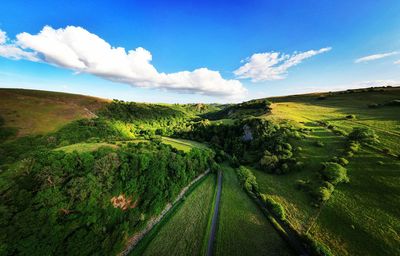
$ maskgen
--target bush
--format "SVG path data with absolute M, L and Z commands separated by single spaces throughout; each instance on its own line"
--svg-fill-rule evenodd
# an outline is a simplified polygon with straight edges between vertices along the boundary
M 350 115 L 346 115 L 345 118 L 348 119 L 354 119 L 357 117 L 355 115 L 351 114 Z
M 276 155 L 272 155 L 269 151 L 265 151 L 264 154 L 264 155 L 260 160 L 260 166 L 265 170 L 270 171 L 274 169 L 277 165 L 279 161 L 278 157 Z
M 334 185 L 329 182 L 324 182 L 324 184 L 317 189 L 316 196 L 318 201 L 320 202 L 324 202 L 328 201 L 332 194 L 334 190 Z
M 343 182 L 345 183 L 349 182 L 349 179 L 347 175 L 347 169 L 340 165 L 340 164 L 332 162 L 326 162 L 322 165 L 324 165 L 323 169 L 320 172 L 323 177 L 325 180 L 330 182 L 335 185 Z
M 281 204 L 277 202 L 268 195 L 264 194 L 261 194 L 260 196 L 262 200 L 265 204 L 267 208 L 268 209 L 277 217 L 281 220 L 284 221 L 286 218 L 285 210 Z
M 351 141 L 356 141 L 362 143 L 373 143 L 378 141 L 378 137 L 372 129 L 361 127 L 357 127 L 352 129 L 354 130 L 348 135 L 348 139 Z
M 256 178 L 252 172 L 250 170 L 243 166 L 240 166 L 237 170 L 238 177 L 240 182 L 247 192 L 251 193 L 258 194 L 258 185 L 256 179 Z
M 343 166 L 345 166 L 350 162 L 345 158 L 341 157 L 339 158 L 338 159 L 338 163 Z
M 358 152 L 360 148 L 360 144 L 357 142 L 353 141 L 349 143 L 348 147 L 349 151 L 354 152 Z
M 325 144 L 321 141 L 317 141 L 316 140 L 315 145 L 319 147 L 323 147 L 324 145 Z

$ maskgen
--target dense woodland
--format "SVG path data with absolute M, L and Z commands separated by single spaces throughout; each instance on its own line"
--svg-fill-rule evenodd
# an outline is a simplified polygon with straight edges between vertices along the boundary
M 185 185 L 212 165 L 213 154 L 211 151 L 194 149 L 187 154 L 163 144 L 153 142 L 136 144 L 130 143 L 117 150 L 103 148 L 92 153 L 65 153 L 61 151 L 39 150 L 29 157 L 14 164 L 5 172 L 1 173 L 1 220 L 0 251 L 2 255 L 46 255 L 50 254 L 67 255 L 90 255 L 97 254 L 108 255 L 117 253 L 128 235 L 141 229 L 151 217 L 161 212 L 167 202 L 171 202 Z

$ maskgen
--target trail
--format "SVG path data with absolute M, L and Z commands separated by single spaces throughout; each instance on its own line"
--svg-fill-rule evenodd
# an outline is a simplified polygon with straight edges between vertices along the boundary
M 210 236 L 208 241 L 207 256 L 209 256 L 213 255 L 213 250 L 216 232 L 217 223 L 218 219 L 219 207 L 221 195 L 222 185 L 222 172 L 220 171 L 219 170 L 218 177 L 217 193 L 216 198 L 214 212 L 212 221 L 211 228 Z

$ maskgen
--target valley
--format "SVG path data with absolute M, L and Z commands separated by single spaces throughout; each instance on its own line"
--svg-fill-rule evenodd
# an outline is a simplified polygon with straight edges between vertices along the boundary
M 42 255 L 46 254 L 73 255 L 300 255 L 299 250 L 309 255 L 400 255 L 400 112 L 400 88 L 387 86 L 251 100 L 238 104 L 153 104 L 128 102 L 61 93 L 29 90 L 0 89 L 0 180 L 1 214 L 0 255 Z M 217 180 L 219 172 L 222 176 L 222 189 L 215 226 L 215 238 L 210 240 L 217 191 Z M 170 210 L 131 248 L 128 241 L 144 230 L 170 204 Z M 191 182 L 208 170 L 207 174 L 190 186 Z M 180 200 L 176 201 L 183 188 L 188 188 Z

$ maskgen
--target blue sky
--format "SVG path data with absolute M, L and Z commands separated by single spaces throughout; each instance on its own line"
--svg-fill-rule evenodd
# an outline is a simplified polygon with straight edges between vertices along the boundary
M 15 54 L 0 57 L 0 87 L 18 87 L 70 92 L 135 101 L 158 102 L 214 102 L 237 101 L 268 96 L 340 89 L 384 83 L 397 83 L 400 79 L 400 64 L 395 64 L 400 58 L 400 2 L 396 0 L 390 1 L 303 1 L 276 1 L 104 1 L 100 3 L 79 1 L 5 1 L 0 5 L 0 30 L 7 33 L 7 49 L 13 46 L 36 55 L 30 60 Z M 64 56 L 54 60 L 46 50 L 38 50 L 29 38 L 21 40 L 25 48 L 21 48 L 21 42 L 17 42 L 15 36 L 24 32 L 37 36 L 46 24 L 52 28 L 50 32 L 70 26 L 82 28 L 89 33 L 96 35 L 113 47 L 123 47 L 127 51 L 142 47 L 153 56 L 151 61 L 140 59 L 144 65 L 151 64 L 139 77 L 132 78 L 132 73 L 118 77 L 110 71 L 105 75 L 92 66 L 81 69 L 67 65 Z M 145 74 L 154 67 L 158 71 L 150 78 Z M 200 68 L 207 68 L 199 75 L 192 71 Z M 75 41 L 79 42 L 85 38 L 76 33 Z M 247 63 L 245 71 L 233 73 Z M 270 72 L 281 72 L 278 78 L 272 76 Z M 111 70 L 126 68 L 115 64 Z M 187 75 L 175 74 L 182 71 L 190 71 Z M 216 81 L 215 89 L 210 87 L 211 81 Z M 162 79 L 159 73 L 166 73 L 168 77 Z M 273 61 L 280 57 L 284 57 L 278 64 Z M 208 71 L 219 71 L 216 77 Z M 296 58 L 301 60 L 289 67 Z M 355 61 L 366 56 L 366 61 Z M 191 88 L 184 87 L 191 82 Z M 273 52 L 281 54 L 276 57 Z

